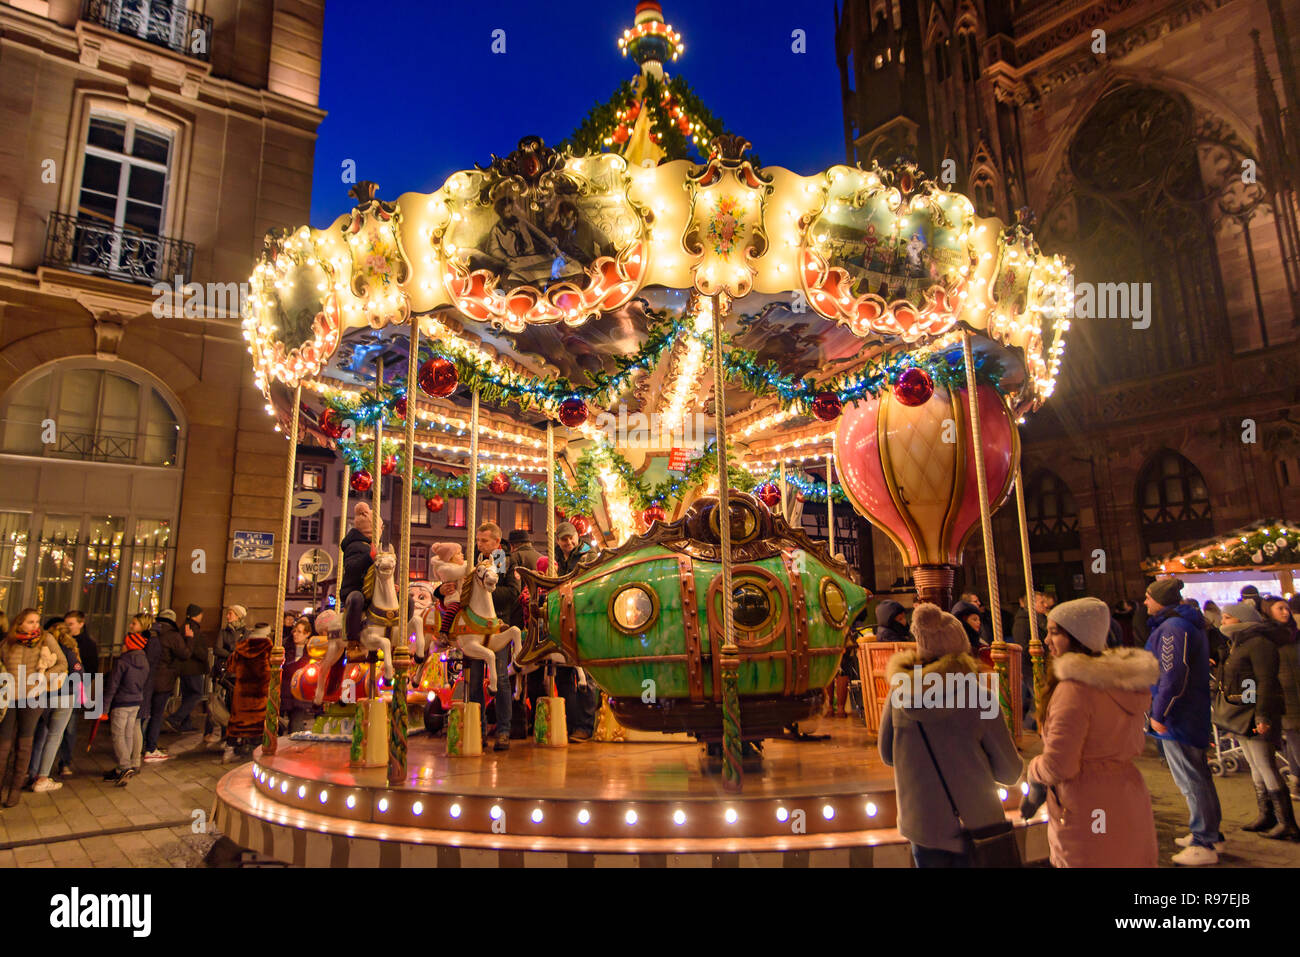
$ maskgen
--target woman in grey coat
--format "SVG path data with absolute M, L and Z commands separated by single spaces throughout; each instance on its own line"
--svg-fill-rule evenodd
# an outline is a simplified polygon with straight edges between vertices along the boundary
M 929 603 L 915 606 L 911 629 L 917 648 L 896 653 L 887 665 L 891 693 L 883 709 L 878 744 L 882 760 L 895 769 L 899 832 L 911 842 L 916 867 L 970 867 L 963 830 L 989 826 L 1005 818 L 997 784 L 1013 785 L 1019 778 L 1024 765 L 1006 726 L 992 681 L 980 688 L 977 664 L 969 654 L 970 642 L 958 619 Z M 960 822 L 945 791 L 944 783 L 962 817 Z

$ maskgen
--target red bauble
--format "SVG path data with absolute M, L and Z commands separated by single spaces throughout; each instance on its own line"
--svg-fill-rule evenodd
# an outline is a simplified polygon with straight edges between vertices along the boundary
M 373 478 L 368 470 L 362 469 L 353 473 L 350 483 L 352 490 L 361 493 L 367 492 L 371 489 L 373 482 Z
M 458 372 L 454 363 L 444 358 L 436 357 L 427 361 L 420 366 L 417 378 L 419 388 L 432 397 L 445 398 L 451 395 L 459 384 Z
M 915 367 L 904 369 L 897 377 L 893 385 L 894 396 L 902 405 L 912 407 L 919 406 L 925 403 L 934 394 L 934 383 L 932 377 L 923 369 Z
M 329 437 L 336 439 L 342 436 L 345 430 L 343 426 L 337 422 L 336 417 L 337 413 L 332 409 L 325 409 L 321 414 L 319 418 L 319 426 L 322 432 Z
M 384 475 L 391 475 L 396 471 L 397 459 L 395 454 L 389 454 L 384 457 L 381 466 L 381 473 Z
M 589 414 L 588 406 L 584 400 L 576 396 L 572 396 L 563 400 L 559 406 L 559 418 L 562 424 L 571 428 L 576 428 L 587 421 Z
M 664 522 L 666 519 L 666 513 L 664 508 L 658 504 L 652 504 L 643 510 L 641 517 L 646 524 L 649 525 L 655 522 Z
M 488 485 L 489 490 L 495 494 L 499 495 L 507 493 L 511 486 L 509 478 L 503 473 L 497 473 L 491 479 Z
M 394 401 L 394 409 L 399 417 L 405 418 L 407 413 L 407 398 L 404 396 L 399 396 Z
M 829 392 L 822 392 L 815 396 L 812 405 L 813 415 L 819 420 L 829 422 L 839 417 L 842 411 L 842 402 L 836 394 Z
M 581 538 L 586 535 L 591 531 L 591 526 L 590 521 L 584 516 L 578 515 L 573 517 L 570 521 Z
M 436 513 L 443 510 L 445 503 L 443 497 L 435 494 L 434 496 L 425 499 L 425 507 L 431 513 Z
M 780 489 L 776 484 L 768 482 L 761 485 L 756 491 L 757 497 L 770 509 L 774 508 L 779 504 L 781 497 Z
M 801 492 L 796 492 L 795 498 L 798 503 L 802 503 L 805 502 L 805 495 Z
M 561 508 L 555 508 L 555 515 L 557 522 L 563 522 L 566 518 L 566 511 Z
M 627 141 L 629 135 L 629 131 L 627 127 L 620 125 L 615 131 L 612 138 L 615 143 L 621 144 Z

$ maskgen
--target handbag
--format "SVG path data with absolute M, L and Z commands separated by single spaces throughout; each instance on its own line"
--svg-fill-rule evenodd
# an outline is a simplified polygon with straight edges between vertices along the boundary
M 1212 723 L 1219 729 L 1235 735 L 1246 735 L 1252 732 L 1255 722 L 1255 703 L 1244 703 L 1232 701 L 1225 692 L 1225 683 L 1223 678 L 1226 662 L 1219 666 L 1218 677 L 1218 690 L 1212 708 Z
M 917 726 L 953 812 L 961 827 L 967 855 L 973 867 L 1019 868 L 1023 866 L 1013 825 L 1004 818 L 997 822 L 977 828 L 967 827 L 950 791 L 922 724 L 918 721 Z

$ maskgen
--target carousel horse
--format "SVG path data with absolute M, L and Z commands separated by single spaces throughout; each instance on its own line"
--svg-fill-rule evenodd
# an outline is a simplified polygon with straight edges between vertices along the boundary
M 378 554 L 373 565 L 366 573 L 363 591 L 367 599 L 365 622 L 360 635 L 360 642 L 366 649 L 383 651 L 384 677 L 391 682 L 394 675 L 392 661 L 392 641 L 402 624 L 400 603 L 394 580 L 397 559 L 392 546 L 387 544 Z
M 438 562 L 436 566 L 439 578 L 445 581 L 461 578 L 459 597 L 461 605 L 448 629 L 448 638 L 457 645 L 464 655 L 483 660 L 489 677 L 489 691 L 496 693 L 498 681 L 495 652 L 512 645 L 516 656 L 522 647 L 522 637 L 520 629 L 514 626 L 507 627 L 497 616 L 491 596 L 499 580 L 495 565 L 487 559 L 471 569 L 467 563 Z

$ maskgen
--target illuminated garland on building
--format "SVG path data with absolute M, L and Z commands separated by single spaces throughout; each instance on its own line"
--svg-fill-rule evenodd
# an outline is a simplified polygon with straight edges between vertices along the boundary
M 1300 527 L 1284 522 L 1266 522 L 1228 538 L 1164 558 L 1148 560 L 1142 563 L 1143 569 L 1151 574 L 1189 570 L 1212 570 L 1216 568 L 1258 565 L 1262 566 L 1292 564 L 1300 568 Z

